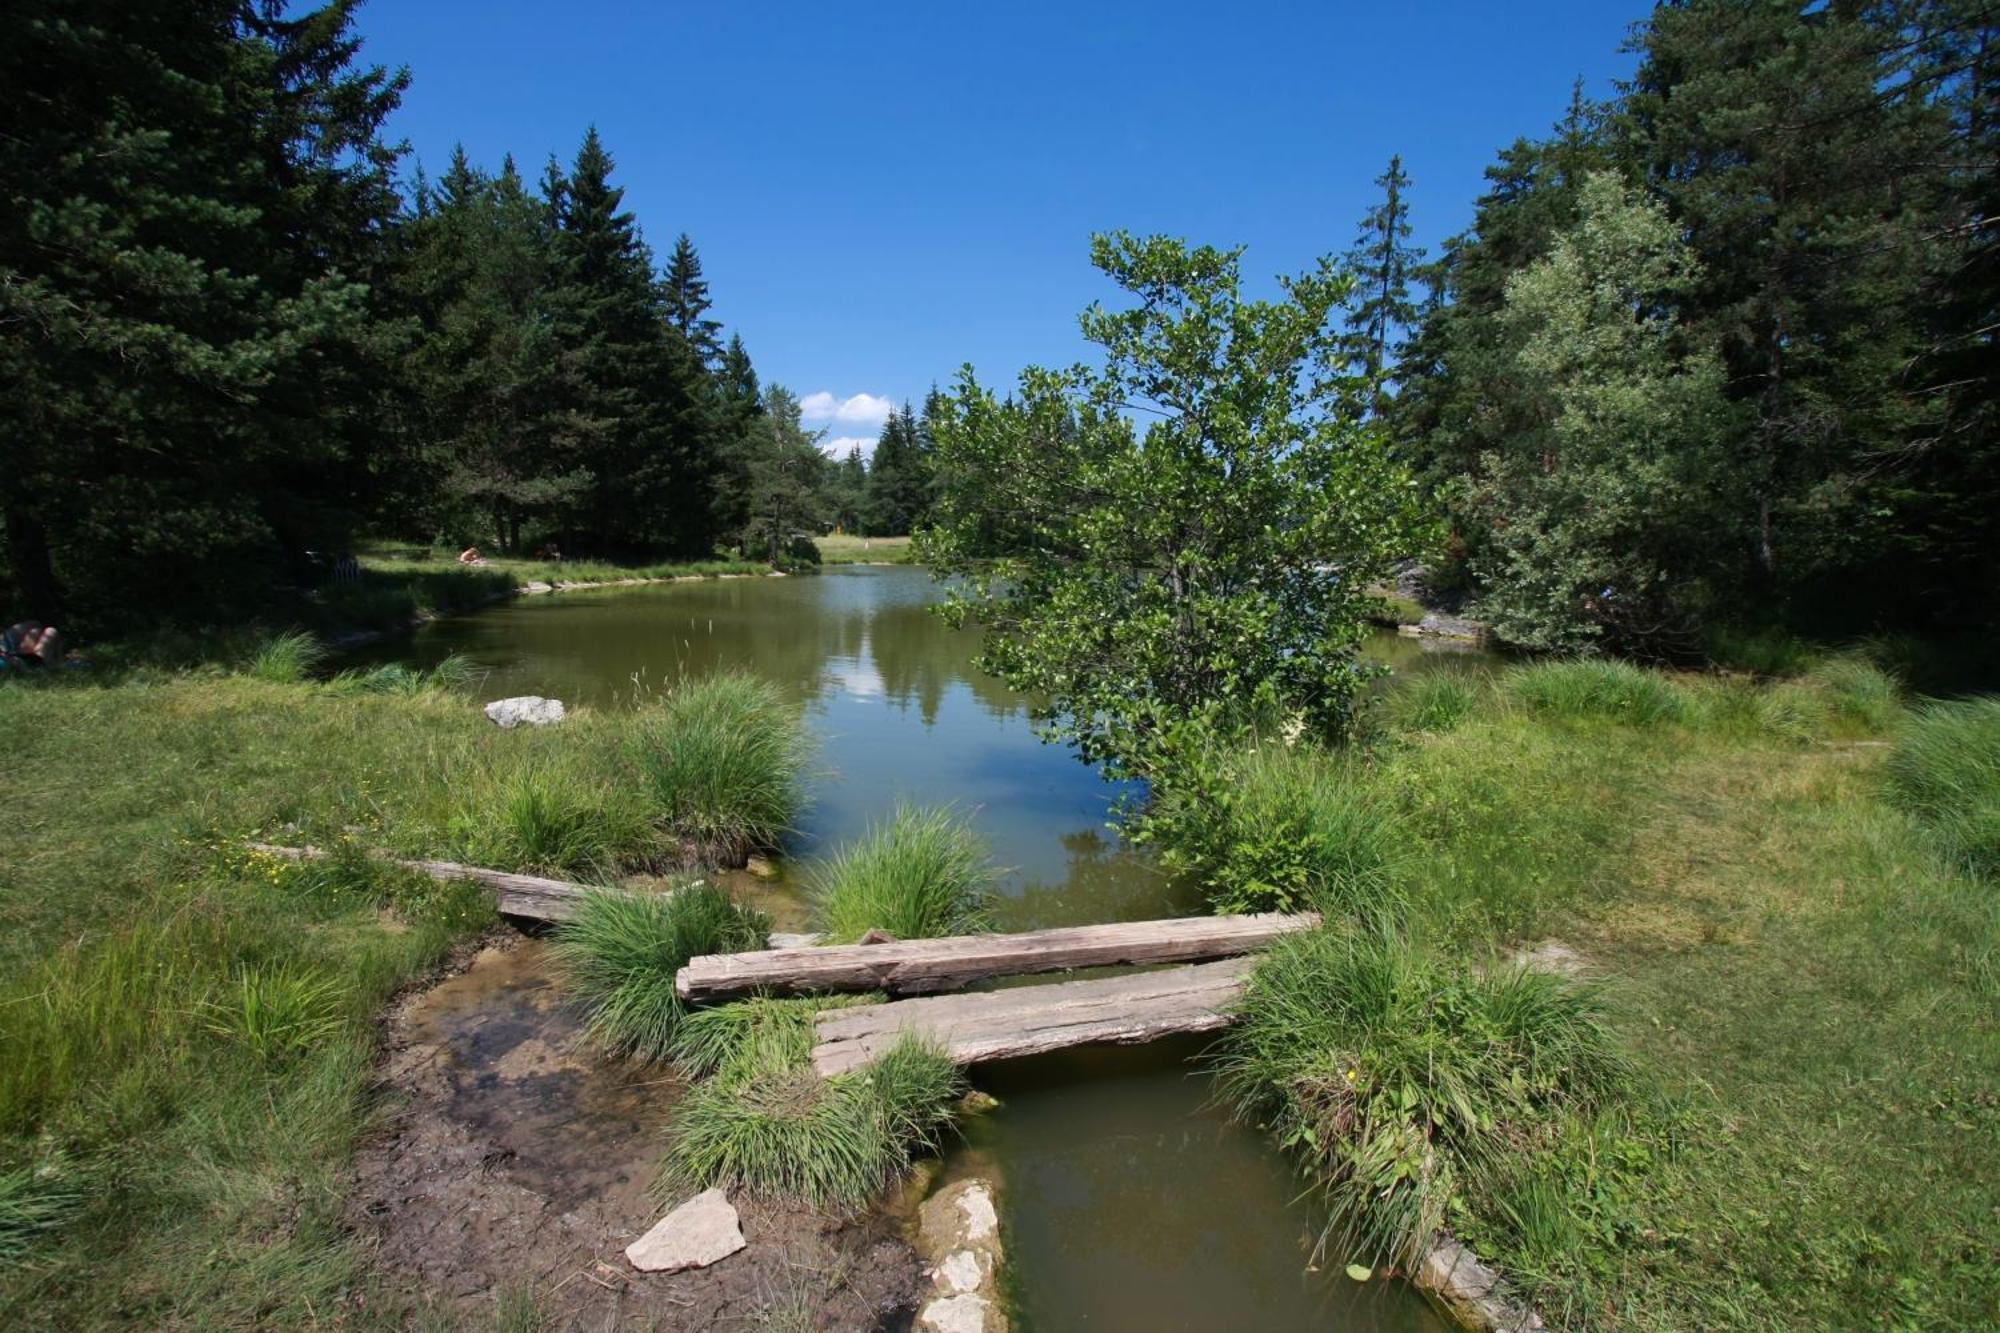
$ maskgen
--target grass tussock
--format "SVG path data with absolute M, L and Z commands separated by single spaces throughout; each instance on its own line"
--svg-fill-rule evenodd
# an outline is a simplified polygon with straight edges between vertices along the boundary
M 702 1077 L 678 1109 L 661 1172 L 659 1190 L 668 1197 L 711 1186 L 842 1210 L 861 1209 L 902 1176 L 917 1157 L 938 1150 L 964 1085 L 958 1070 L 944 1054 L 913 1039 L 900 1042 L 870 1067 L 824 1080 L 809 1067 L 814 1012 L 828 1005 L 819 999 L 753 999 L 691 1015 L 674 1042 L 674 1058 L 684 1072 Z
M 308 680 L 325 659 L 326 651 L 315 637 L 302 631 L 293 631 L 272 637 L 257 647 L 245 666 L 245 673 L 257 679 L 276 684 L 295 684 Z
M 685 860 L 740 867 L 752 851 L 775 846 L 789 830 L 802 803 L 807 744 L 798 709 L 771 683 L 747 674 L 729 673 L 681 683 L 653 708 L 629 720 L 627 748 L 643 794 L 664 837 L 685 849 Z
M 852 942 L 875 928 L 901 939 L 929 938 L 975 932 L 988 927 L 988 893 L 993 874 L 984 844 L 961 815 L 946 809 L 905 808 L 832 857 L 817 873 L 816 906 L 821 928 L 830 942 Z
M 1501 689 L 1510 700 L 1538 717 L 1579 721 L 1609 721 L 1637 727 L 1665 726 L 1685 721 L 1689 715 L 1688 698 L 1666 674 L 1617 659 L 1581 658 L 1539 662 L 1512 668 L 1501 676 Z
M 1601 1004 L 1589 989 L 1550 975 L 1508 969 L 1483 977 L 1396 937 L 1328 928 L 1281 940 L 1256 971 L 1214 1061 L 1223 1094 L 1244 1117 L 1269 1126 L 1280 1144 L 1299 1158 L 1326 1210 L 1318 1247 L 1339 1254 L 1411 1266 L 1427 1249 L 1455 1206 L 1479 1207 L 1509 1160 L 1555 1146 L 1564 1121 L 1587 1117 L 1622 1093 L 1631 1077 Z
M 1395 683 L 1388 692 L 1386 702 L 1389 718 L 1393 726 L 1405 732 L 1442 732 L 1452 730 L 1472 715 L 1480 703 L 1481 682 L 1469 679 L 1457 672 L 1439 671 L 1416 671 Z
M 1985 696 L 1969 700 L 1932 704 L 1919 711 L 1897 743 L 1889 765 L 1890 787 L 1898 804 L 1921 820 L 1933 833 L 1950 856 L 1975 873 L 1986 876 L 2000 875 L 2000 696 Z
M 768 936 L 768 921 L 760 914 L 735 904 L 721 887 L 695 880 L 664 894 L 594 893 L 586 896 L 575 917 L 556 929 L 555 957 L 573 993 L 588 1009 L 585 1034 L 611 1054 L 650 1060 L 667 1058 L 687 1008 L 675 992 L 675 974 L 692 956 L 761 948 Z
M 647 819 L 629 784 L 618 783 L 588 751 L 564 747 L 485 769 L 462 782 L 449 827 L 450 842 L 462 858 L 470 863 L 544 874 L 609 873 L 616 865 L 646 860 L 653 842 Z

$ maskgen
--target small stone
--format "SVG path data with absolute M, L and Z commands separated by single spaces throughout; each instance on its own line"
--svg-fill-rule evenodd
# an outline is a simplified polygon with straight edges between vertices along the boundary
M 640 1271 L 672 1272 L 706 1267 L 746 1247 L 737 1212 L 720 1189 L 710 1189 L 681 1204 L 625 1250 L 628 1261 Z
M 935 1300 L 924 1306 L 918 1317 L 917 1328 L 925 1333 L 987 1333 L 989 1304 L 983 1297 L 969 1293 L 962 1293 Z
M 823 938 L 819 933 L 780 932 L 771 932 L 767 938 L 767 944 L 770 949 L 783 949 L 806 948 L 817 946 Z
M 555 589 L 553 585 L 547 582 L 538 580 L 526 583 L 518 590 L 524 595 L 537 595 L 553 593 Z
M 510 729 L 518 725 L 548 725 L 562 720 L 566 713 L 561 700 L 536 696 L 520 696 L 495 701 L 486 705 L 484 710 L 487 717 L 503 729 Z
M 976 1291 L 983 1285 L 985 1274 L 977 1254 L 970 1250 L 962 1250 L 949 1255 L 939 1266 L 937 1275 L 943 1284 L 952 1291 L 959 1293 Z
M 989 1113 L 999 1108 L 1001 1104 L 997 1098 L 986 1092 L 975 1088 L 968 1091 L 960 1098 L 956 1108 L 961 1115 L 973 1115 Z
M 745 868 L 750 874 L 758 878 L 767 880 L 777 878 L 777 868 L 767 859 L 761 856 L 752 855 L 746 859 Z

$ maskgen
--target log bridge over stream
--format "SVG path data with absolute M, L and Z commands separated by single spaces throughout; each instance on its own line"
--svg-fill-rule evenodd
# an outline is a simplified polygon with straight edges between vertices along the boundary
M 819 945 L 809 937 L 784 936 L 785 947 L 693 958 L 676 976 L 676 992 L 691 1003 L 753 995 L 883 991 L 899 997 L 882 1004 L 826 1009 L 817 1014 L 813 1065 L 824 1076 L 864 1067 L 907 1034 L 934 1042 L 959 1064 L 973 1064 L 1094 1043 L 1135 1043 L 1226 1026 L 1259 950 L 1283 934 L 1317 925 L 1318 915 L 1272 913 L 1166 919 L 851 945 Z M 504 915 L 545 922 L 569 921 L 588 889 L 585 885 L 437 860 L 407 859 L 376 851 L 377 858 L 441 879 L 470 879 L 489 887 Z M 1118 975 L 966 991 L 975 982 L 1086 969 L 1161 964 L 1174 965 Z M 251 843 L 253 850 L 291 860 L 323 859 L 323 849 Z

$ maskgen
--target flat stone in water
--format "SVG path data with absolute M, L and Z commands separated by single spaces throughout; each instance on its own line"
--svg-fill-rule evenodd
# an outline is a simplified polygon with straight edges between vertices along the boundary
M 692 1268 L 704 1268 L 744 1248 L 746 1243 L 740 1228 L 737 1212 L 720 1189 L 709 1189 L 680 1205 L 625 1250 L 629 1262 L 638 1270 L 652 1272 L 676 1272 Z

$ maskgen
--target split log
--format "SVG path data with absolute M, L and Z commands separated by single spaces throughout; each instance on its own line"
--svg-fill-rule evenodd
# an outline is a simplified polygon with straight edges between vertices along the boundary
M 676 990 L 683 1000 L 712 1000 L 759 992 L 780 994 L 878 990 L 910 994 L 958 989 L 973 981 L 998 976 L 1043 973 L 1113 965 L 1183 962 L 1231 956 L 1260 949 L 1282 934 L 1317 925 L 1318 915 L 1268 913 L 1099 924 L 1007 934 L 984 934 L 866 944 L 792 948 L 694 957 L 676 974 Z
M 1239 957 L 1136 974 L 916 999 L 822 1011 L 816 1017 L 815 1069 L 825 1077 L 850 1071 L 881 1057 L 906 1033 L 935 1042 L 959 1065 L 1024 1056 L 1090 1043 L 1141 1043 L 1174 1034 L 1208 1031 L 1226 1026 L 1256 959 Z
M 380 860 L 442 880 L 470 879 L 493 889 L 497 893 L 499 911 L 505 915 L 547 922 L 560 922 L 572 919 L 585 892 L 604 891 L 580 884 L 438 860 L 403 859 L 376 849 L 369 854 Z M 330 854 L 316 847 L 292 847 L 252 842 L 248 844 L 253 850 L 298 861 L 322 859 Z

